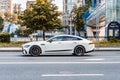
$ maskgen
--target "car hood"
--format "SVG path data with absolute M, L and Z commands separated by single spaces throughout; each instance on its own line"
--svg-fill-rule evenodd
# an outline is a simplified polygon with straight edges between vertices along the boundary
M 30 42 L 23 44 L 23 46 L 26 45 L 34 45 L 32 44 L 36 45 L 41 44 L 47 42 L 45 41 L 33 41 L 35 42 Z

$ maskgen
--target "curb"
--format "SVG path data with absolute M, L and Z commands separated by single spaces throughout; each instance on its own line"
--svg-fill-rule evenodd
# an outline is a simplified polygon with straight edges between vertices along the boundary
M 95 48 L 95 51 L 120 51 L 120 47 L 118 48 L 113 48 L 111 47 L 107 48 L 103 47 L 101 48 Z
M 20 47 L 0 47 L 0 52 L 22 52 L 22 48 Z M 95 51 L 120 51 L 120 47 L 114 47 L 116 48 L 112 47 L 98 47 L 100 48 L 95 48 Z
M 22 52 L 22 48 L 20 47 L 0 47 L 0 52 Z

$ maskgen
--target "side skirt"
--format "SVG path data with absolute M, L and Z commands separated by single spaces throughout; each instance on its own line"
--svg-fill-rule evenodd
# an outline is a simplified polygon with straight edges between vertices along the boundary
M 47 52 L 62 52 L 71 51 L 73 50 L 69 49 L 67 50 L 54 50 L 44 51 Z

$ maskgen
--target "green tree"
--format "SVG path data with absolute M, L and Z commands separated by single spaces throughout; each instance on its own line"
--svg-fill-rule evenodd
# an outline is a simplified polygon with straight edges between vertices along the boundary
M 79 6 L 81 7 L 74 6 L 74 7 L 71 13 L 71 20 L 74 25 L 76 29 L 80 36 L 80 32 L 85 23 L 85 20 L 83 19 L 84 11 L 84 6 Z
M 5 21 L 10 21 L 11 15 L 9 12 L 5 12 L 4 14 L 5 18 Z
M 5 14 L 4 12 L 5 20 L 6 21 L 11 22 L 16 24 L 17 22 L 18 24 L 18 14 L 12 14 L 8 12 L 6 12 Z
M 32 33 L 32 30 L 30 28 L 26 28 L 28 29 L 23 30 L 23 34 L 22 35 L 26 37 L 28 37 L 28 35 Z
M 22 19 L 23 25 L 25 25 L 32 30 L 33 30 L 33 32 L 37 30 L 42 30 L 43 32 L 43 40 L 45 40 L 45 32 L 48 31 L 56 29 L 60 27 L 61 27 L 61 20 L 57 17 L 61 15 L 60 14 L 57 10 L 58 10 L 58 8 L 54 3 L 53 5 L 50 1 L 49 3 L 48 0 L 36 0 L 36 3 L 32 5 L 31 6 L 30 8 L 26 9 L 23 15 L 19 17 L 21 18 L 19 19 Z
M 86 0 L 86 5 L 84 5 L 77 7 L 76 5 L 74 6 L 72 11 L 71 12 L 70 17 L 72 22 L 75 26 L 76 29 L 80 36 L 80 32 L 82 28 L 83 28 L 86 23 L 84 17 L 85 13 L 87 13 L 88 12 L 91 5 L 91 1 L 90 0 Z
M 1 32 L 3 28 L 3 24 L 4 20 L 0 15 L 0 30 Z
M 12 14 L 11 22 L 17 24 L 19 20 L 18 18 L 18 14 Z

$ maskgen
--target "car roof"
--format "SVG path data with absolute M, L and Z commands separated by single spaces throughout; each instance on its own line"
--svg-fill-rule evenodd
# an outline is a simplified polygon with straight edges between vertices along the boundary
M 56 35 L 53 37 L 62 36 L 66 36 L 77 37 L 79 38 L 86 39 L 79 36 L 71 35 L 66 35 L 68 34 L 64 35 Z

